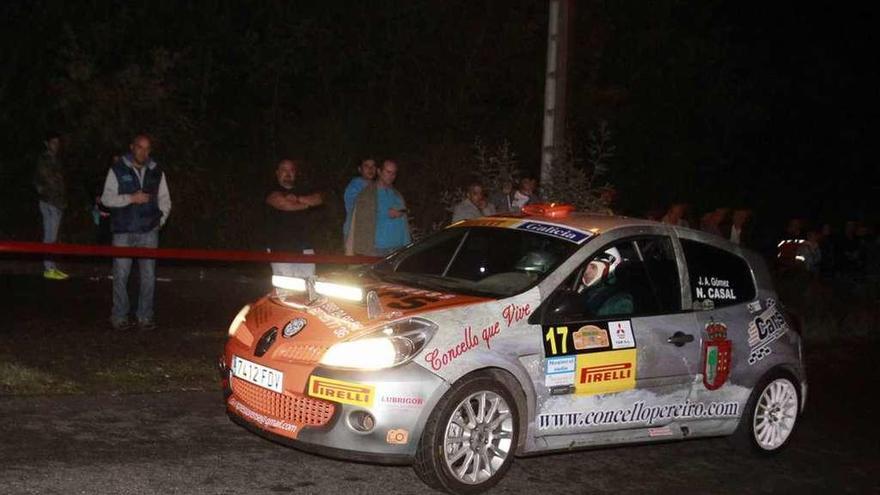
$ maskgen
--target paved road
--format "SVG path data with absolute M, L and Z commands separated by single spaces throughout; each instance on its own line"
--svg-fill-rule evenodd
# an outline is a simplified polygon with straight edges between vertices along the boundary
M 0 400 L 0 492 L 10 494 L 98 494 L 183 493 L 190 494 L 365 493 L 423 494 L 428 491 L 409 468 L 377 466 L 336 461 L 304 453 L 263 440 L 227 421 L 218 392 L 184 392 L 161 394 L 106 396 L 7 397 Z M 838 397 L 835 407 L 823 407 L 815 402 L 833 400 L 829 390 L 815 391 L 812 407 L 790 449 L 782 455 L 766 460 L 738 454 L 722 439 L 715 439 L 590 451 L 520 459 L 493 493 L 538 493 L 571 494 L 589 493 L 818 493 L 822 492 L 867 493 L 880 491 L 875 471 L 879 464 L 876 429 L 867 418 L 854 415 L 863 409 L 846 397 Z
M 219 391 L 133 395 L 9 396 L 0 398 L 0 494 L 147 494 L 183 493 L 187 494 L 386 493 L 412 494 L 429 492 L 410 469 L 341 462 L 304 453 L 258 438 L 227 420 Z M 759 458 L 738 454 L 722 439 L 594 450 L 517 460 L 509 474 L 492 493 L 504 494 L 661 493 L 753 494 L 758 493 L 880 493 L 878 431 L 872 399 L 880 385 L 876 363 L 880 361 L 878 340 L 813 344 L 808 360 L 811 383 L 808 411 L 787 452 L 773 458 Z M 29 311 L 7 311 L 50 320 L 58 315 Z M 164 315 L 175 314 L 167 301 Z M 213 296 L 205 289 L 206 302 Z

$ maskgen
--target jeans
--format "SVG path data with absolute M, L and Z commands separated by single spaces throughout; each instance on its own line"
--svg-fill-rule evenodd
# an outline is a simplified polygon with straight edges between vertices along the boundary
M 113 322 L 123 322 L 127 320 L 130 311 L 130 307 L 127 286 L 132 263 L 132 258 L 114 258 L 112 267 L 113 283 L 113 304 L 111 318 Z M 140 322 L 152 321 L 154 314 L 153 306 L 154 298 L 155 276 L 155 259 L 138 258 L 140 284 L 136 314 L 136 318 Z M 154 248 L 158 246 L 158 227 L 150 232 L 142 233 L 113 233 L 113 246 Z
M 43 243 L 51 244 L 56 242 L 58 232 L 63 214 L 62 210 L 44 201 L 39 201 L 39 208 L 41 213 L 43 229 Z M 57 269 L 56 264 L 52 260 L 48 258 L 44 260 L 44 266 L 45 270 Z
M 272 262 L 271 265 L 273 275 L 287 276 L 305 278 L 315 275 L 315 264 L 303 263 L 280 263 Z M 303 254 L 309 255 L 314 254 L 314 249 L 304 249 Z M 271 252 L 271 250 L 266 251 Z

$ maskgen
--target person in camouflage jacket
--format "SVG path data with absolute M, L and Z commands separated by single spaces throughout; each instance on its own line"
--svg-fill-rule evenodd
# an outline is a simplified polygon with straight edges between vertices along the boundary
M 46 149 L 39 159 L 37 163 L 34 179 L 34 185 L 38 195 L 43 227 L 43 243 L 53 243 L 57 240 L 57 236 L 64 210 L 66 206 L 66 195 L 63 168 L 58 156 L 61 144 L 60 136 L 56 134 L 50 134 L 45 141 Z M 68 278 L 68 275 L 58 269 L 54 261 L 47 257 L 44 261 L 43 277 L 53 280 L 62 280 Z

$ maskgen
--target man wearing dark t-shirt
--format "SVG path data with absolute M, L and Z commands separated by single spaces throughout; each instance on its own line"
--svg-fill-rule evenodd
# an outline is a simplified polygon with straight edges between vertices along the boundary
M 282 159 L 275 169 L 276 184 L 267 195 L 265 200 L 266 210 L 266 244 L 268 252 L 279 251 L 287 251 L 308 254 L 314 254 L 309 236 L 308 209 L 322 204 L 321 193 L 309 193 L 296 183 L 298 160 Z M 314 275 L 316 265 L 300 263 L 271 263 L 273 275 L 281 275 L 303 277 Z

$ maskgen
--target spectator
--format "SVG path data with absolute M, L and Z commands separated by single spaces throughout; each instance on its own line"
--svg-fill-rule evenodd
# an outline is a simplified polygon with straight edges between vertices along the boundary
M 730 225 L 729 232 L 727 236 L 730 241 L 744 247 L 753 247 L 752 222 L 752 211 L 748 209 L 738 209 L 733 212 L 732 221 Z
M 797 250 L 796 259 L 802 262 L 806 271 L 813 275 L 818 274 L 821 260 L 821 252 L 819 242 L 821 238 L 821 233 L 817 230 L 812 230 L 807 233 L 806 238 L 803 242 L 797 245 Z
M 858 221 L 850 220 L 845 223 L 843 236 L 838 243 L 839 251 L 839 256 L 835 257 L 839 264 L 839 271 L 848 275 L 855 275 L 863 272 L 864 268 L 864 259 L 863 244 L 860 238 L 860 227 Z
M 507 213 L 513 211 L 513 206 L 511 202 L 511 195 L 513 188 L 513 181 L 508 179 L 503 181 L 500 185 L 500 189 L 490 196 L 489 202 L 492 204 L 497 213 Z
M 645 219 L 660 222 L 664 215 L 664 210 L 661 208 L 653 207 L 645 211 L 644 216 Z
M 612 216 L 615 214 L 613 208 L 617 195 L 617 191 L 612 185 L 607 185 L 599 188 L 598 201 L 598 206 L 594 209 L 594 213 Z
M 482 186 L 477 183 L 472 183 L 467 186 L 466 197 L 454 207 L 452 222 L 457 222 L 462 220 L 495 214 L 495 207 L 487 201 L 483 193 Z
M 367 158 L 362 161 L 358 167 L 359 176 L 351 179 L 344 192 L 344 202 L 346 215 L 343 227 L 343 231 L 344 239 L 348 234 L 351 221 L 351 216 L 354 209 L 356 199 L 362 190 L 370 183 L 375 180 L 377 171 L 375 159 Z
M 39 207 L 42 219 L 43 233 L 43 243 L 51 244 L 56 242 L 59 229 L 66 203 L 66 196 L 63 166 L 59 158 L 61 143 L 60 134 L 52 133 L 47 136 L 45 143 L 45 150 L 38 161 L 35 172 L 34 183 L 39 200 Z M 68 278 L 67 274 L 58 269 L 55 262 L 48 256 L 44 261 L 44 278 L 52 280 L 63 280 Z
M 700 220 L 700 229 L 706 232 L 725 237 L 724 230 L 725 225 L 730 212 L 730 208 L 719 207 L 703 215 Z
M 687 206 L 685 203 L 676 203 L 671 205 L 666 214 L 662 217 L 661 222 L 667 224 L 685 227 L 691 226 L 686 218 Z
M 136 135 L 130 146 L 130 152 L 110 167 L 106 177 L 100 202 L 110 209 L 111 230 L 113 234 L 113 246 L 124 247 L 154 248 L 158 247 L 158 232 L 167 220 L 171 210 L 171 201 L 165 174 L 155 161 L 150 158 L 151 140 L 147 135 Z M 127 286 L 132 262 L 131 258 L 113 258 L 113 303 L 111 317 L 111 325 L 118 330 L 130 328 L 129 315 L 130 308 Z M 155 328 L 154 315 L 155 259 L 140 258 L 138 262 L 140 283 L 136 315 L 138 326 L 147 331 Z
M 835 240 L 832 225 L 828 223 L 824 223 L 821 228 L 821 237 L 819 243 L 821 256 L 820 265 L 820 271 L 822 275 L 828 277 L 833 276 L 834 266 L 834 259 L 835 253 L 834 244 Z
M 320 193 L 309 193 L 296 182 L 300 160 L 282 159 L 276 166 L 275 174 L 276 182 L 265 198 L 265 233 L 267 252 L 286 251 L 307 254 L 315 254 L 309 235 L 312 230 L 306 210 L 321 205 L 323 201 Z M 315 265 L 310 263 L 293 263 L 271 262 L 273 275 L 293 276 L 306 278 L 315 275 Z
M 95 189 L 94 203 L 92 207 L 92 213 L 93 221 L 96 227 L 96 233 L 95 242 L 100 245 L 110 245 L 112 242 L 112 233 L 110 227 L 110 209 L 105 206 L 101 203 L 101 198 L 103 191 L 104 179 L 103 175 Z M 111 166 L 120 160 L 118 155 L 114 155 L 110 162 Z
M 540 203 L 542 201 L 536 191 L 537 187 L 537 180 L 529 175 L 520 179 L 517 189 L 510 194 L 510 203 L 512 212 L 520 212 L 523 206 L 530 204 Z
M 797 259 L 797 253 L 799 245 L 805 241 L 803 233 L 803 229 L 804 221 L 800 218 L 793 218 L 787 223 L 783 237 L 777 244 L 777 248 L 776 259 L 777 269 L 783 272 L 800 265 Z
M 397 162 L 389 159 L 384 161 L 379 168 L 376 182 L 368 185 L 359 195 L 356 201 L 346 245 L 346 254 L 374 255 L 384 256 L 410 243 L 411 239 L 409 229 L 406 204 L 402 196 L 393 186 L 398 170 Z

